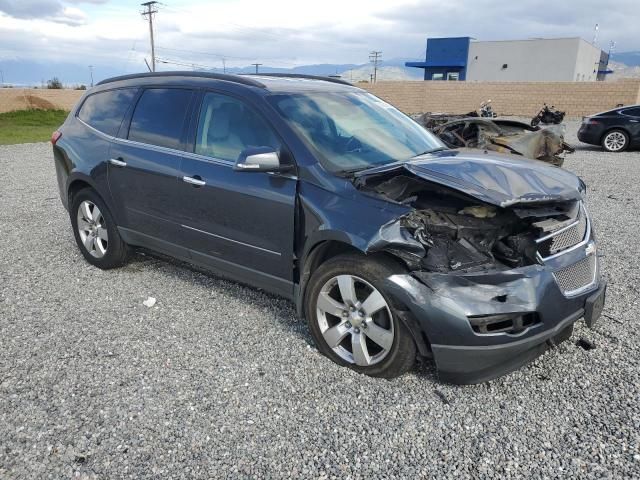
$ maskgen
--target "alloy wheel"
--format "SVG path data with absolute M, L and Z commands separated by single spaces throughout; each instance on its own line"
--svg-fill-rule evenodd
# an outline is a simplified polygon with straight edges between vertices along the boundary
M 106 254 L 108 246 L 108 234 L 103 215 L 97 205 L 88 200 L 84 200 L 79 206 L 77 214 L 77 228 L 82 244 L 91 255 L 96 258 L 102 258 Z
M 318 324 L 324 339 L 330 348 L 346 362 L 364 367 L 373 365 L 383 360 L 391 350 L 394 340 L 394 329 L 392 316 L 389 306 L 380 292 L 368 282 L 356 276 L 343 274 L 333 277 L 324 284 L 318 296 L 316 306 Z
M 621 132 L 612 132 L 608 134 L 605 138 L 605 144 L 608 150 L 613 151 L 618 151 L 624 148 L 626 144 L 626 137 Z

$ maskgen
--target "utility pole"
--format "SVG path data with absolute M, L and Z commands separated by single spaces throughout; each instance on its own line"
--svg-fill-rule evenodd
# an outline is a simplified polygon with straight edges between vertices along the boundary
M 4 85 L 4 77 L 3 70 L 0 70 L 0 85 Z
M 223 73 L 226 73 L 226 58 L 224 57 L 222 57 L 223 71 Z
M 372 79 L 372 82 L 375 83 L 377 82 L 377 74 L 378 64 L 381 60 L 382 55 L 383 51 L 371 51 L 369 57 L 370 62 L 373 63 L 374 67 L 374 71 Z
M 159 11 L 155 7 L 159 2 L 155 1 L 150 1 L 140 4 L 147 9 L 141 12 L 142 17 L 147 17 L 149 24 L 150 37 L 151 53 L 151 71 L 155 73 L 156 69 L 155 49 L 154 42 L 153 19 L 153 15 Z
M 90 65 L 88 66 L 90 71 L 91 82 L 90 86 L 92 87 L 94 86 L 93 71 L 93 65 Z
M 262 65 L 261 63 L 254 63 L 250 64 L 255 66 L 255 73 L 258 74 L 258 67 Z

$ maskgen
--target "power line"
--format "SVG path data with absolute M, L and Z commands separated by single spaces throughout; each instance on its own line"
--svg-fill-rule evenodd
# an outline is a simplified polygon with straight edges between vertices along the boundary
M 168 51 L 173 52 L 188 53 L 196 55 L 202 55 L 215 57 L 220 59 L 231 60 L 256 60 L 256 57 L 247 57 L 230 55 L 223 53 L 197 51 L 185 49 L 171 48 L 158 45 L 155 49 Z M 274 57 L 263 57 L 259 57 L 264 60 L 272 60 L 279 63 L 291 66 L 296 66 L 300 63 L 283 61 L 278 58 Z M 288 58 L 293 58 L 291 57 L 285 57 Z
M 371 51 L 369 57 L 370 62 L 372 62 L 374 66 L 374 70 L 372 78 L 372 83 L 376 83 L 377 81 L 377 74 L 378 64 L 381 60 L 382 55 L 383 51 Z
M 151 70 L 155 73 L 156 69 L 155 49 L 154 42 L 153 19 L 153 15 L 159 11 L 153 8 L 160 2 L 155 1 L 149 1 L 141 4 L 141 6 L 146 7 L 146 11 L 142 11 L 141 15 L 148 18 L 150 35 L 151 55 Z
M 183 66 L 194 68 L 198 68 L 206 70 L 215 70 L 215 67 L 199 64 L 183 62 L 157 57 L 157 63 L 168 64 Z

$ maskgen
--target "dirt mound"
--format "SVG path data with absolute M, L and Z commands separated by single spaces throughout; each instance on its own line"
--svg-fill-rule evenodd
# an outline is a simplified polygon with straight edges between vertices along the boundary
M 26 105 L 30 109 L 55 109 L 57 108 L 54 104 L 47 100 L 37 96 L 33 95 L 25 95 L 24 97 Z

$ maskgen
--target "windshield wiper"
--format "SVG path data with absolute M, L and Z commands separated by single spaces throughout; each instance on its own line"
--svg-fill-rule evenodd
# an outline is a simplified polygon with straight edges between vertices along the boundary
M 425 155 L 435 153 L 440 151 L 449 150 L 449 148 L 447 147 L 436 147 L 438 148 L 431 149 L 415 155 L 414 156 L 410 158 L 412 159 Z

